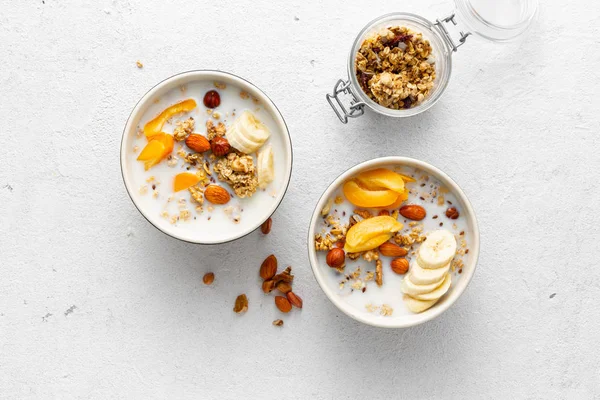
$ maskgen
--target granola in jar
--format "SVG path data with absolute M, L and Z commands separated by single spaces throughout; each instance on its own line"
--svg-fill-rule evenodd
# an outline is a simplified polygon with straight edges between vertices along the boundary
M 423 38 L 422 34 L 413 31 L 406 27 L 396 27 L 387 28 L 365 39 L 356 54 L 355 63 L 357 79 L 362 89 L 367 96 L 380 105 L 392 109 L 406 109 L 411 108 L 423 102 L 430 94 L 433 88 L 436 75 L 434 59 L 430 42 Z

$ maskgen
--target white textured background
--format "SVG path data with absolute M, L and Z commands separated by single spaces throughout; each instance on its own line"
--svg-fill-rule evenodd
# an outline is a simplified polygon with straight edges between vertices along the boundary
M 0 399 L 142 398 L 247 399 L 536 398 L 600 398 L 600 286 L 599 282 L 600 114 L 600 2 L 543 2 L 537 25 L 522 44 L 494 45 L 471 39 L 455 56 L 454 74 L 445 96 L 431 111 L 404 121 L 369 114 L 345 126 L 339 123 L 323 97 L 346 72 L 347 53 L 356 34 L 369 20 L 389 11 L 412 11 L 433 19 L 451 10 L 450 0 L 422 1 L 159 1 L 0 0 L 0 115 L 3 127 L 0 155 Z M 119 146 L 123 126 L 133 105 L 153 84 L 177 72 L 204 68 L 221 69 L 239 74 L 262 88 L 279 105 L 293 136 L 295 162 L 291 188 L 274 218 L 273 233 L 266 238 L 257 232 L 231 245 L 204 247 L 178 242 L 153 229 L 134 208 L 123 187 L 119 165 Z M 463 187 L 478 213 L 483 248 L 474 281 L 456 305 L 436 321 L 408 330 L 382 330 L 360 325 L 337 311 L 316 285 L 308 264 L 305 239 L 310 215 L 317 198 L 335 176 L 360 161 L 383 155 L 404 155 L 422 159 L 442 168 Z M 295 267 L 297 292 L 305 299 L 305 309 L 286 316 L 283 329 L 270 325 L 279 315 L 270 298 L 262 295 L 256 269 L 270 251 Z M 237 293 L 249 293 L 250 311 L 241 317 L 230 311 Z M 209 269 L 216 273 L 215 285 L 205 288 L 200 279 Z M 146 65 L 140 70 L 134 64 L 139 58 Z

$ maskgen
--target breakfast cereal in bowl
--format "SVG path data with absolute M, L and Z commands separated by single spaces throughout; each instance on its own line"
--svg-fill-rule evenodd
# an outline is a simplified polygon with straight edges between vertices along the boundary
M 421 161 L 400 157 L 387 157 L 366 162 L 351 169 L 338 177 L 321 198 L 314 213 L 309 230 L 309 256 L 316 279 L 332 302 L 345 313 L 358 320 L 372 325 L 386 327 L 405 327 L 415 325 L 431 319 L 445 311 L 463 292 L 474 273 L 479 250 L 479 235 L 475 215 L 464 193 L 452 180 L 436 168 Z
M 155 226 L 171 236 L 194 243 L 220 243 L 238 238 L 254 230 L 269 218 L 283 198 L 291 175 L 292 151 L 288 130 L 278 110 L 267 96 L 248 82 L 231 74 L 215 71 L 193 71 L 177 75 L 162 82 L 145 95 L 135 108 L 125 127 L 121 151 L 121 161 L 123 176 L 129 194 L 137 208 Z

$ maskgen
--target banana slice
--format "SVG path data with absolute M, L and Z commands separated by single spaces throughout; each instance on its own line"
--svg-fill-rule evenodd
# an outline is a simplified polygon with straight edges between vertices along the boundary
M 421 245 L 419 249 L 417 259 L 419 264 L 422 268 L 431 269 L 440 268 L 446 265 L 455 256 L 457 245 L 456 240 L 453 234 L 446 230 L 437 230 L 428 234 L 426 240 Z
M 273 154 L 272 147 L 269 145 L 261 150 L 258 154 L 257 159 L 258 180 L 259 188 L 263 189 L 267 188 L 265 187 L 274 180 L 274 171 Z
M 403 279 L 401 283 L 401 289 L 403 293 L 413 296 L 418 295 L 429 293 L 433 291 L 442 284 L 445 277 L 444 276 L 437 282 L 422 285 L 416 284 L 412 281 L 411 275 L 409 272 Z
M 243 111 L 227 130 L 227 138 L 232 147 L 245 154 L 250 154 L 257 151 L 266 141 L 270 135 L 268 128 L 249 111 Z
M 440 298 L 447 292 L 450 287 L 451 283 L 451 277 L 449 273 L 447 273 L 443 281 L 437 288 L 432 291 L 428 293 L 411 296 L 416 299 L 421 300 L 433 300 L 437 301 Z
M 410 267 L 410 279 L 414 284 L 419 285 L 426 285 L 434 283 L 441 283 L 445 275 L 449 270 L 452 262 L 448 262 L 445 266 L 435 269 L 426 269 L 422 268 L 416 260 L 412 260 Z
M 421 300 L 416 299 L 407 295 L 403 296 L 404 301 L 407 306 L 409 310 L 415 313 L 420 313 L 428 309 L 434 305 L 438 300 L 431 300 L 427 301 Z

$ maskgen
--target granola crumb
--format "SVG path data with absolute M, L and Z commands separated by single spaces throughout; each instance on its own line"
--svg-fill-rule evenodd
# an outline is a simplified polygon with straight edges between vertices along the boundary
M 223 90 L 227 88 L 226 84 L 221 82 L 216 81 L 215 80 L 214 85 L 217 89 L 221 89 Z
M 139 190 L 139 192 L 141 195 L 145 195 L 148 191 L 148 186 L 146 185 L 142 185 Z
M 213 122 L 209 119 L 206 123 L 207 135 L 208 139 L 211 140 L 218 136 L 225 136 L 226 130 L 226 129 L 225 125 L 221 122 L 220 121 L 216 127 Z
M 250 97 L 248 93 L 242 90 L 239 94 L 242 99 L 248 99 Z
M 141 69 L 144 66 L 142 62 L 138 60 L 137 62 L 136 60 L 136 64 L 137 68 Z
M 393 313 L 393 308 L 386 304 L 382 304 L 380 314 L 383 316 L 391 316 Z
M 218 112 L 214 112 L 212 115 L 213 118 L 217 120 L 219 120 L 221 118 L 221 114 Z
M 186 120 L 177 122 L 173 134 L 175 140 L 179 141 L 183 141 L 189 135 L 193 132 L 195 126 L 195 122 L 193 118 L 194 117 L 190 117 Z
M 154 198 L 158 198 L 159 195 L 159 191 L 157 190 L 153 190 L 153 192 L 152 197 Z
M 137 153 L 139 149 L 139 146 L 135 145 L 133 148 L 133 153 Z
M 240 153 L 233 152 L 224 157 L 220 158 L 213 166 L 213 170 L 217 175 L 218 179 L 227 183 L 232 187 L 236 195 L 241 198 L 251 197 L 256 191 L 258 187 L 258 183 L 257 172 L 252 157 L 248 155 L 244 155 Z
M 282 326 L 284 325 L 284 321 L 280 319 L 276 319 L 278 320 L 274 320 L 272 324 L 275 326 Z

